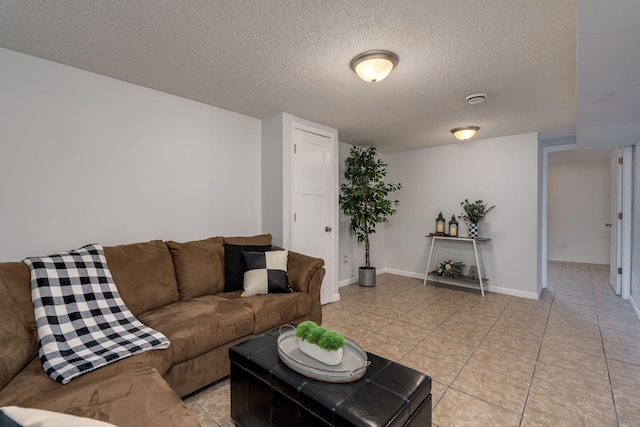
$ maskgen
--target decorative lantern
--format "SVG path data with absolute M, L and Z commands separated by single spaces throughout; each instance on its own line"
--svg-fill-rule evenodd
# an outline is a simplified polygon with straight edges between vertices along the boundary
M 458 223 L 455 218 L 455 215 L 452 215 L 452 219 L 449 222 L 449 236 L 452 237 L 458 237 Z
M 442 214 L 442 212 L 441 211 L 436 219 L 436 235 L 444 235 L 445 233 L 445 221 L 446 221 Z

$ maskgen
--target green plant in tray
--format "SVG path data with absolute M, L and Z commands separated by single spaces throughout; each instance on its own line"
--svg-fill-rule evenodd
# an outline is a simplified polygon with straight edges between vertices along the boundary
M 308 342 L 314 344 L 327 351 L 334 351 L 345 347 L 346 342 L 343 336 L 338 332 L 330 330 L 323 326 L 318 325 L 312 321 L 303 321 L 296 329 L 295 335 L 299 338 Z

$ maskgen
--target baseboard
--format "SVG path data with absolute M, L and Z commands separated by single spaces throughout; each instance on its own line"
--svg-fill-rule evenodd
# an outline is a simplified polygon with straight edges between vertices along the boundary
M 485 291 L 509 295 L 519 297 L 530 299 L 538 300 L 538 294 L 534 292 L 528 292 L 524 291 L 516 290 L 510 288 L 498 287 L 489 284 L 485 286 Z M 424 280 L 425 274 L 400 270 L 385 268 L 386 273 L 392 274 Z M 478 286 L 469 285 L 461 284 L 456 284 L 455 286 L 464 287 L 472 289 L 477 289 L 479 290 Z
M 358 283 L 358 277 L 352 277 L 338 282 L 338 288 L 352 284 Z
M 573 263 L 590 264 L 606 265 L 609 264 L 610 260 L 603 261 L 599 259 L 598 260 L 594 259 L 562 259 L 557 257 L 549 256 L 547 257 L 548 261 L 559 262 Z
M 390 274 L 394 274 L 402 276 L 414 278 L 424 280 L 425 276 L 425 274 L 423 274 L 412 272 L 387 268 L 385 272 Z
M 349 278 L 338 282 L 338 288 L 352 284 L 354 284 L 359 282 L 359 278 L 356 276 Z M 390 273 L 389 269 L 383 268 L 381 269 L 376 269 L 376 276 L 385 273 Z
M 539 299 L 538 294 L 534 292 L 529 292 L 511 289 L 512 288 L 507 288 L 499 287 L 488 285 L 487 288 L 490 292 L 500 293 L 503 294 L 519 297 L 530 299 L 537 300 Z
M 640 309 L 633 298 L 629 298 L 629 300 L 632 306 L 639 321 L 640 321 Z

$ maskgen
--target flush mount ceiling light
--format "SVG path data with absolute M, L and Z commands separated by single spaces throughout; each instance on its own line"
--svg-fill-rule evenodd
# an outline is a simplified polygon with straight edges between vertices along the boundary
M 487 98 L 488 95 L 485 93 L 475 93 L 465 97 L 466 102 L 471 105 L 479 104 L 480 103 L 484 102 Z
M 398 56 L 391 52 L 382 50 L 375 50 L 362 53 L 353 58 L 350 64 L 351 67 L 358 76 L 363 80 L 367 82 L 377 82 L 382 80 L 389 75 L 393 68 L 397 65 L 399 60 Z
M 470 139 L 474 137 L 477 132 L 480 128 L 477 126 L 462 126 L 464 127 L 459 127 L 451 130 L 451 132 L 457 139 L 462 141 Z

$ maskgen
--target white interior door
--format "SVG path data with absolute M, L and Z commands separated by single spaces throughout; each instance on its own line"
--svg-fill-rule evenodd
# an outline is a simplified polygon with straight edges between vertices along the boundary
M 332 135 L 325 135 L 298 128 L 294 128 L 293 133 L 293 168 L 292 190 L 293 214 L 291 236 L 291 250 L 324 259 L 326 272 L 321 291 L 321 300 L 322 304 L 333 301 L 337 291 L 337 283 L 332 283 L 333 271 L 335 264 L 333 251 L 335 235 L 333 215 L 335 194 L 334 187 L 333 166 L 334 160 L 334 139 Z
M 622 221 L 619 217 L 622 211 L 622 165 L 618 164 L 621 157 L 621 151 L 617 148 L 612 151 L 611 158 L 611 169 L 612 173 L 611 186 L 611 250 L 610 273 L 610 283 L 616 295 L 621 295 L 621 288 L 622 278 L 618 271 L 622 266 L 622 252 L 621 248 L 622 240 Z

